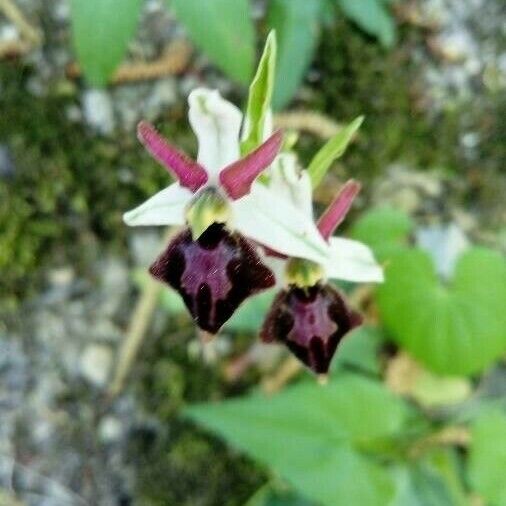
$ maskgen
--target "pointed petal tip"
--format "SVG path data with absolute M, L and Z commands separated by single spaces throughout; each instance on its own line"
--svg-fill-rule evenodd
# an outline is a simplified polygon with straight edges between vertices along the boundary
M 317 225 L 320 232 L 324 239 L 328 240 L 338 226 L 345 218 L 355 198 L 361 190 L 361 183 L 353 179 L 349 179 L 343 186 L 335 198 L 322 215 L 318 221 Z
M 228 196 L 234 200 L 236 200 L 246 195 L 250 192 L 253 183 L 260 173 L 270 166 L 278 154 L 282 146 L 283 138 L 283 132 L 278 130 L 262 144 L 243 158 L 233 163 L 226 167 L 220 172 L 219 179 Z
M 167 142 L 159 133 L 153 125 L 146 121 L 141 120 L 137 127 L 137 137 L 151 155 L 177 178 L 181 185 L 195 192 L 205 184 L 208 179 L 208 175 L 204 167 L 190 158 L 184 153 L 180 151 Z

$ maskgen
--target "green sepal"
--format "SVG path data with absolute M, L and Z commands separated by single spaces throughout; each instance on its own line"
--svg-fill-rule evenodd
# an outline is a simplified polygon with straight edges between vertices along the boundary
M 271 101 L 274 84 L 277 48 L 276 35 L 274 29 L 268 35 L 262 55 L 260 59 L 256 73 L 250 86 L 245 117 L 245 121 L 248 126 L 249 130 L 247 137 L 241 143 L 241 153 L 243 156 L 252 151 L 262 143 L 264 136 L 264 128 L 266 116 L 271 106 Z
M 348 125 L 339 130 L 316 154 L 313 158 L 308 167 L 308 171 L 310 176 L 313 188 L 315 188 L 320 184 L 334 160 L 335 160 L 343 155 L 357 130 L 359 129 L 364 120 L 364 116 L 359 116 Z

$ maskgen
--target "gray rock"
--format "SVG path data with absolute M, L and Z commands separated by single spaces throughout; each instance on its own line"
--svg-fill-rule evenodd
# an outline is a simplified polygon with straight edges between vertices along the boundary
M 110 375 L 113 362 L 113 354 L 110 347 L 103 344 L 92 343 L 86 347 L 80 358 L 80 371 L 82 376 L 89 382 L 95 386 L 101 388 L 105 386 Z
M 83 93 L 82 100 L 83 113 L 86 122 L 90 128 L 101 134 L 111 134 L 115 128 L 115 121 L 112 101 L 109 94 L 106 90 L 94 89 L 88 89 Z
M 447 225 L 438 224 L 420 228 L 416 232 L 416 239 L 418 246 L 425 250 L 431 255 L 438 273 L 443 279 L 450 279 L 453 274 L 456 262 L 463 251 L 469 247 L 469 241 L 461 229 L 454 222 Z
M 8 147 L 4 145 L 0 145 L 0 177 L 10 177 L 14 175 L 15 171 L 15 165 Z

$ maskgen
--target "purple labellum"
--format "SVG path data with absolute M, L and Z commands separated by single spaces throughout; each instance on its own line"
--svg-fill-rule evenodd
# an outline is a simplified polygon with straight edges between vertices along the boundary
M 237 233 L 231 233 L 221 224 L 213 224 L 194 242 L 190 230 L 186 229 L 174 238 L 166 249 L 150 268 L 151 274 L 159 280 L 167 283 L 179 292 L 193 317 L 200 328 L 211 333 L 215 334 L 247 297 L 274 285 L 275 281 L 274 275 L 263 263 L 249 242 Z
M 318 284 L 308 288 L 300 288 L 292 286 L 278 294 L 264 323 L 261 333 L 262 338 L 265 342 L 282 341 L 299 360 L 318 374 L 324 374 L 328 372 L 330 363 L 338 345 L 344 336 L 351 330 L 362 323 L 362 317 L 350 308 L 337 290 L 328 284 Z

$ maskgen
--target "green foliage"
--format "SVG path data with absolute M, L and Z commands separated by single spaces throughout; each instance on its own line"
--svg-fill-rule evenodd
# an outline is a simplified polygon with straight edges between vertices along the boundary
M 226 324 L 226 329 L 238 332 L 242 332 L 252 334 L 258 333 L 263 322 L 266 314 L 271 305 L 274 298 L 278 290 L 275 288 L 263 292 L 252 297 L 243 303 Z
M 288 103 L 295 93 L 313 58 L 319 36 L 319 21 L 322 7 L 321 0 L 271 0 L 268 7 L 267 22 L 270 29 L 275 29 L 278 39 L 279 47 L 277 63 L 278 70 L 274 92 L 273 105 L 274 109 L 280 109 Z
M 135 32 L 143 0 L 122 0 L 120 7 L 116 0 L 71 0 L 73 42 L 81 66 L 88 81 L 95 86 L 105 86 L 112 73 L 123 59 L 129 42 Z
M 396 495 L 390 506 L 463 506 L 467 504 L 458 472 L 456 456 L 452 450 L 441 450 L 437 449 L 420 459 L 412 462 L 408 465 L 398 466 L 393 472 L 396 484 Z
M 247 502 L 244 506 L 316 506 L 311 502 L 300 496 L 291 489 L 273 482 L 269 482 L 258 490 Z
M 385 0 L 336 0 L 339 6 L 346 16 L 357 24 L 362 29 L 369 34 L 377 38 L 386 47 L 391 47 L 395 44 L 397 37 L 395 24 L 387 6 Z
M 352 139 L 364 120 L 364 116 L 359 116 L 348 125 L 339 130 L 316 154 L 313 158 L 308 167 L 308 171 L 312 184 L 314 189 L 321 183 L 332 163 L 337 159 L 343 155 Z
M 378 355 L 379 350 L 383 337 L 378 328 L 364 325 L 358 328 L 348 335 L 341 343 L 332 364 L 332 369 L 338 371 L 344 368 L 354 368 L 370 374 L 380 374 L 380 365 Z
M 265 45 L 263 53 L 260 59 L 256 73 L 250 86 L 246 111 L 245 116 L 245 122 L 248 126 L 249 132 L 247 136 L 241 143 L 241 151 L 243 155 L 248 153 L 260 145 L 263 141 L 266 118 L 270 110 L 275 77 L 275 73 L 277 49 L 277 45 L 275 32 L 273 30 L 268 36 Z
M 378 301 L 383 322 L 394 339 L 427 367 L 440 374 L 472 374 L 483 370 L 506 351 L 506 262 L 501 254 L 482 248 L 476 248 L 463 253 L 457 264 L 454 278 L 448 287 L 440 284 L 428 254 L 418 250 L 409 250 L 398 254 L 386 271 L 386 281 L 378 290 Z
M 252 76 L 255 54 L 255 34 L 248 0 L 208 0 L 204 2 L 200 0 L 172 0 L 168 3 L 188 31 L 192 39 L 205 53 L 210 59 L 214 63 L 230 76 L 242 83 L 246 84 Z
M 387 472 L 363 452 L 377 443 L 398 436 L 407 418 L 407 409 L 400 400 L 396 398 L 378 383 L 351 375 L 336 376 L 325 388 L 313 383 L 304 383 L 286 389 L 281 393 L 271 398 L 258 395 L 217 404 L 197 405 L 186 409 L 187 416 L 225 438 L 232 444 L 277 472 L 304 494 L 326 505 L 336 506 L 354 504 L 384 506 L 393 495 L 393 483 Z
M 472 429 L 472 442 L 471 446 L 468 472 L 470 481 L 475 490 L 485 498 L 492 506 L 506 506 L 506 489 L 504 477 L 506 466 L 506 414 L 502 412 L 489 412 L 477 419 Z
M 353 225 L 351 232 L 352 237 L 370 246 L 379 260 L 384 261 L 390 259 L 397 253 L 406 248 L 408 236 L 415 226 L 409 216 L 403 212 L 390 207 L 379 207 L 370 210 L 360 217 L 357 222 Z

